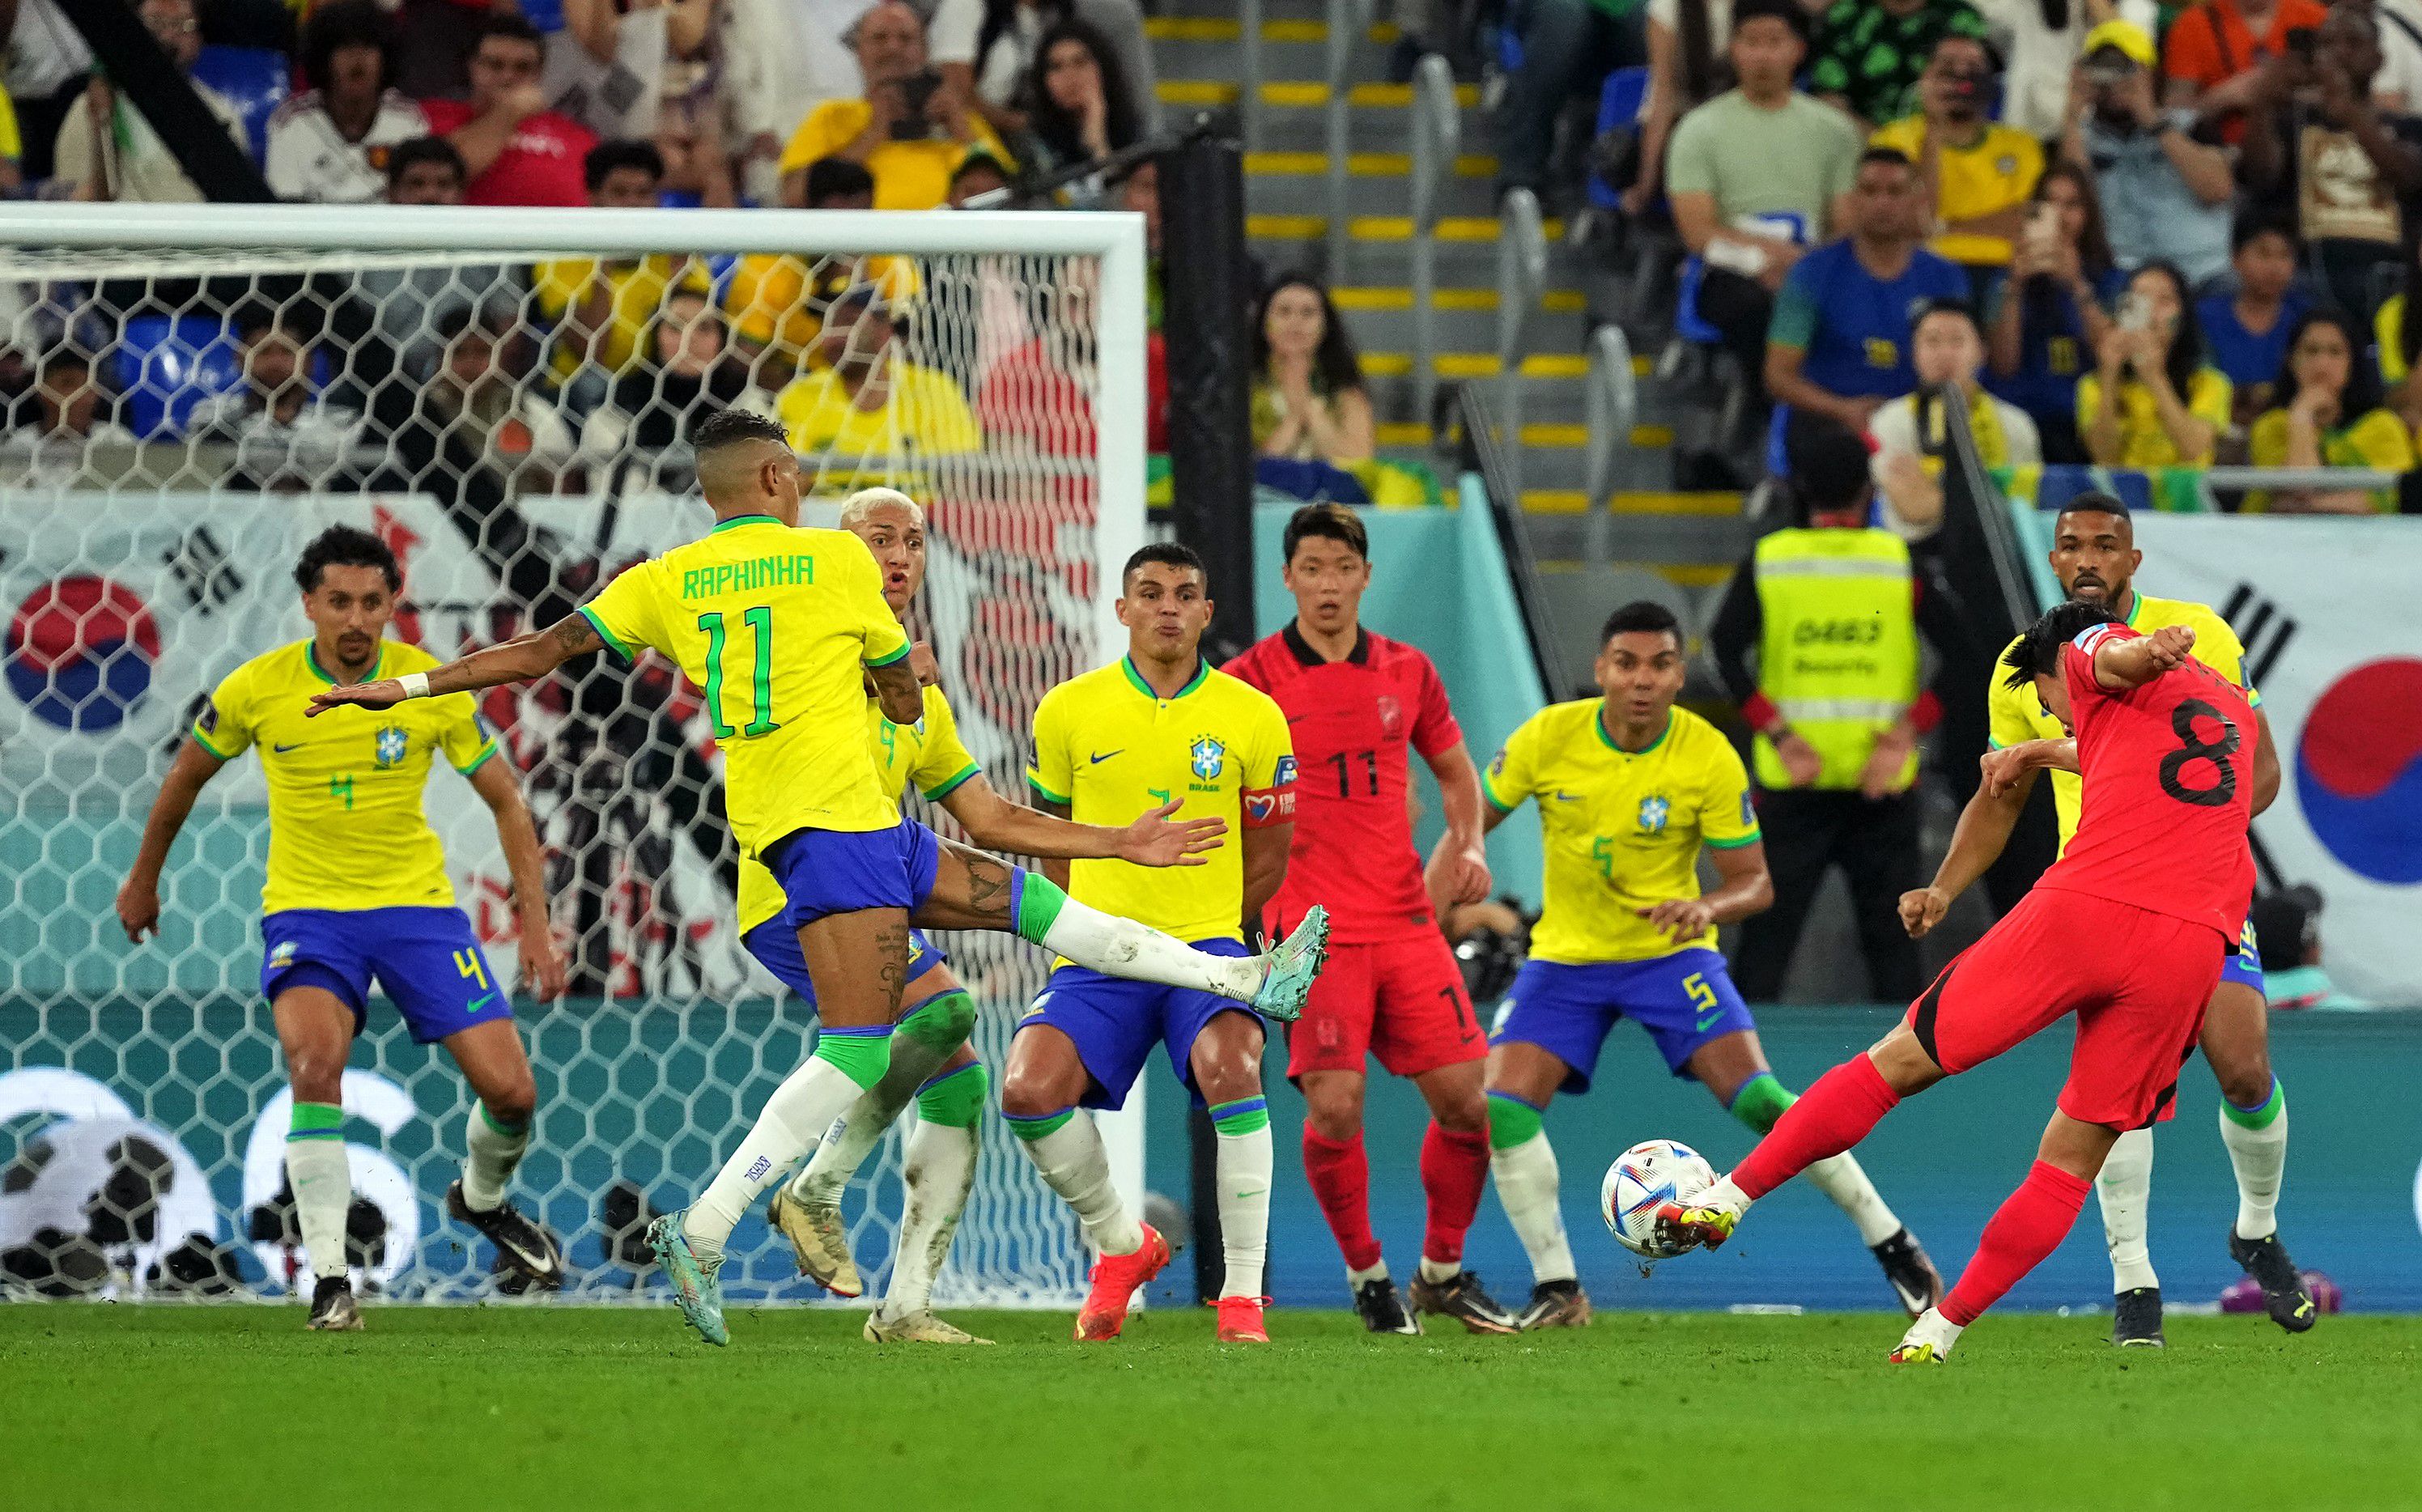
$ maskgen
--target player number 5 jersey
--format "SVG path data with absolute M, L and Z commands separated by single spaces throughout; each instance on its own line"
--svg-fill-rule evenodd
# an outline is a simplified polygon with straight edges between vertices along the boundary
M 580 610 L 610 648 L 626 661 L 643 645 L 671 657 L 703 692 L 711 730 L 724 755 L 730 821 L 744 856 L 754 857 L 775 841 L 801 827 L 863 833 L 898 824 L 898 804 L 883 790 L 865 736 L 865 667 L 889 665 L 910 653 L 906 635 L 882 596 L 879 572 L 865 543 L 844 530 L 789 528 L 769 516 L 743 516 L 720 522 L 707 536 L 626 569 Z

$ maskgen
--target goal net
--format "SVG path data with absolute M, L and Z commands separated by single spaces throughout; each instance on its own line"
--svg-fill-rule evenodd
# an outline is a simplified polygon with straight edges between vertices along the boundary
M 1020 796 L 1030 713 L 1049 686 L 1116 654 L 1115 567 L 1143 537 L 1143 250 L 1136 217 L 1113 214 L 494 212 L 410 208 L 49 206 L 15 218 L 0 262 L 0 607 L 8 614 L 0 755 L 0 1286 L 54 1295 L 282 1295 L 303 1267 L 281 1163 L 291 1097 L 260 975 L 267 809 L 260 763 L 239 758 L 207 788 L 169 861 L 158 937 L 131 946 L 113 909 L 152 798 L 203 698 L 237 664 L 310 634 L 291 573 L 304 543 L 338 522 L 375 531 L 401 559 L 406 583 L 388 636 L 448 657 L 553 622 L 620 570 L 706 529 L 685 436 L 706 412 L 737 404 L 779 417 L 810 477 L 810 523 L 831 523 L 845 494 L 873 483 L 904 488 L 929 510 L 928 572 L 909 628 L 933 645 L 966 742 L 997 789 Z M 564 1240 L 574 1298 L 625 1298 L 656 1286 L 634 1225 L 694 1195 L 813 1039 L 812 1018 L 738 947 L 719 760 L 696 689 L 661 658 L 626 670 L 596 657 L 480 703 L 537 813 L 572 998 L 516 1008 L 541 1091 L 535 1142 L 513 1195 Z M 358 1279 L 398 1298 L 489 1296 L 486 1246 L 443 1214 L 471 1096 L 442 1048 L 418 1046 L 375 994 L 343 1080 Z M 938 1302 L 1059 1305 L 1081 1294 L 1084 1254 L 1074 1224 L 993 1123 Z M 464 780 L 438 771 L 426 793 L 459 901 L 510 988 L 518 932 L 493 819 Z M 937 937 L 983 1009 L 976 1048 L 996 1068 L 1048 961 L 1009 936 Z M 899 1147 L 911 1110 L 858 1179 L 845 1209 L 871 1292 L 886 1279 L 900 1205 Z M 727 1284 L 738 1299 L 819 1298 L 754 1213 L 735 1235 Z M 1109 1128 L 1123 1186 L 1140 1196 L 1140 1119 Z

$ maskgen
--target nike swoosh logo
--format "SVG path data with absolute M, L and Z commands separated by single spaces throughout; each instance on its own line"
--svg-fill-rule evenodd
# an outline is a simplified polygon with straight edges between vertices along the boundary
M 1567 802 L 1581 801 L 1582 795 L 1565 792 L 1558 790 L 1551 795 L 1557 801 Z
M 1124 747 L 1108 753 L 1091 753 L 1089 759 L 1091 764 L 1098 764 L 1124 752 Z
M 273 745 L 272 748 L 274 753 L 282 754 L 289 753 L 299 748 L 299 743 L 295 745 Z
M 552 1255 L 537 1252 L 503 1236 L 492 1235 L 490 1238 L 501 1248 L 510 1249 L 521 1260 L 529 1270 L 544 1275 L 554 1274 L 558 1268 L 556 1260 Z
M 492 991 L 472 1000 L 465 1005 L 465 1012 L 477 1012 L 494 998 L 495 994 Z
M 1927 1300 L 1927 1295 L 1923 1290 L 1913 1288 L 1895 1277 L 1891 1283 L 1906 1312 L 1917 1313 L 1923 1310 Z

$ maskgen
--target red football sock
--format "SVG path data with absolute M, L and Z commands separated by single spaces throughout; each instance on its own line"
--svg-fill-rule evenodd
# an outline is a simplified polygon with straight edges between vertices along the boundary
M 1371 1228 L 1367 1205 L 1368 1167 L 1363 1140 L 1359 1130 L 1350 1142 L 1334 1142 L 1316 1134 L 1308 1121 L 1302 1131 L 1303 1159 L 1308 1181 L 1350 1269 L 1362 1270 L 1376 1266 L 1381 1260 L 1381 1247 Z
M 1441 1263 L 1459 1263 L 1465 1240 L 1477 1210 L 1489 1167 L 1488 1141 L 1483 1131 L 1448 1131 L 1433 1121 L 1425 1131 L 1420 1160 L 1420 1173 L 1426 1197 L 1427 1218 L 1423 1248 L 1423 1258 Z
M 1976 1252 L 1939 1308 L 1945 1320 L 1965 1328 L 2052 1252 L 2068 1234 L 2091 1188 L 2091 1182 L 2037 1159 L 2022 1184 L 2003 1204 L 1985 1228 Z
M 1866 1055 L 1862 1054 L 1832 1068 L 1810 1086 L 1782 1115 L 1757 1146 L 1729 1174 L 1734 1185 L 1752 1200 L 1762 1197 L 1816 1161 L 1844 1152 L 1860 1142 L 1900 1099 Z

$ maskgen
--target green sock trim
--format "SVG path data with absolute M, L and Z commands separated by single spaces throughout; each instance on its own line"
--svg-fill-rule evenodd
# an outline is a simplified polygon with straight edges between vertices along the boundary
M 890 1035 L 889 1030 L 871 1033 L 826 1031 L 820 1034 L 812 1056 L 839 1068 L 862 1089 L 872 1088 L 881 1079 L 889 1063 Z
M 528 1126 L 527 1121 L 515 1124 L 508 1124 L 497 1119 L 484 1103 L 477 1104 L 480 1115 L 484 1123 L 497 1134 L 510 1138 L 517 1138 L 527 1132 Z
M 296 1101 L 291 1107 L 289 1139 L 340 1139 L 343 1114 L 339 1106 Z
M 1076 1110 L 1073 1107 L 1054 1113 L 1038 1117 L 1023 1117 L 1004 1113 L 1004 1119 L 1016 1138 L 1030 1142 L 1043 1139 L 1065 1126 L 1075 1116 Z
M 1797 1095 L 1785 1088 L 1771 1072 L 1761 1072 L 1741 1085 L 1728 1110 L 1737 1119 L 1760 1136 L 1770 1131 L 1779 1118 L 1797 1099 Z
M 2241 1108 L 2224 1098 L 2221 1106 L 2224 1117 L 2247 1129 L 2260 1129 L 2268 1126 L 2286 1111 L 2284 1087 L 2274 1076 L 2269 1097 L 2259 1106 L 2249 1110 Z
M 974 1063 L 927 1081 L 915 1096 L 920 1119 L 951 1127 L 972 1129 L 980 1123 L 989 1084 L 988 1072 L 981 1063 Z
M 950 1054 L 965 1042 L 975 1026 L 978 1012 L 970 995 L 963 989 L 953 987 L 925 1001 L 900 1021 L 895 1031 L 941 1054 Z
M 1207 1110 L 1216 1130 L 1220 1135 L 1237 1137 L 1267 1129 L 1269 1121 L 1266 1098 L 1257 1096 L 1211 1106 Z
M 1491 1149 L 1506 1149 L 1525 1142 L 1543 1134 L 1542 1110 L 1509 1094 L 1490 1092 L 1487 1095 Z
M 1014 930 L 1019 937 L 1038 945 L 1043 944 L 1045 936 L 1067 902 L 1067 894 L 1040 873 L 1029 871 L 1024 874 L 1017 906 Z

